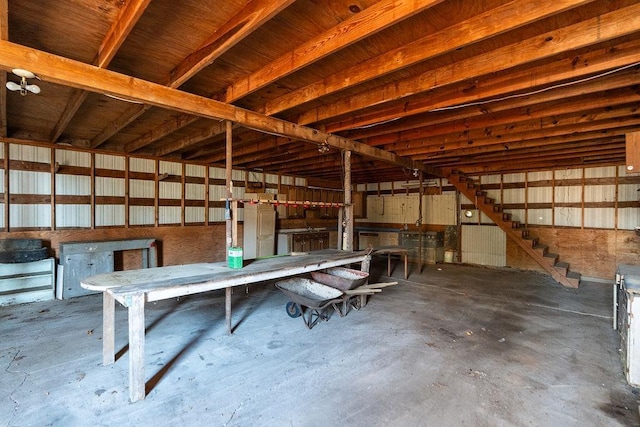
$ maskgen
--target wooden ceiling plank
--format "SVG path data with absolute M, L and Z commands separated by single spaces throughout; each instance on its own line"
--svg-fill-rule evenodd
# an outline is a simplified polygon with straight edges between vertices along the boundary
M 131 106 L 121 115 L 109 124 L 99 133 L 92 138 L 90 142 L 90 148 L 97 148 L 112 136 L 134 121 L 151 108 L 151 105 L 138 104 Z M 86 89 L 90 91 L 92 89 Z
M 377 146 L 402 141 L 428 137 L 493 125 L 510 123 L 522 120 L 575 111 L 577 107 L 583 110 L 626 103 L 638 96 L 635 92 L 621 91 L 612 92 L 612 90 L 634 85 L 638 80 L 639 70 L 612 76 L 605 79 L 567 86 L 550 91 L 491 103 L 480 106 L 475 106 L 437 113 L 418 115 L 413 120 L 397 125 L 392 123 L 383 130 L 368 130 L 352 132 L 344 135 L 352 139 L 366 139 L 368 145 Z
M 250 2 L 237 14 L 216 30 L 212 36 L 197 50 L 189 55 L 171 71 L 166 83 L 168 87 L 177 88 L 200 71 L 209 65 L 229 49 L 246 37 L 279 12 L 291 4 L 294 0 L 261 0 Z M 174 119 L 175 127 L 164 125 L 151 131 L 134 141 L 127 144 L 126 151 L 131 152 L 141 149 L 162 138 L 199 119 L 185 113 Z M 99 135 L 95 137 L 92 143 L 98 146 L 122 129 L 112 126 L 107 128 Z M 132 117 L 119 117 L 119 122 L 123 124 L 129 124 L 140 115 L 132 112 Z
M 515 138 L 511 141 L 504 143 L 489 140 L 476 142 L 473 147 L 463 147 L 446 151 L 438 150 L 436 146 L 433 149 L 427 148 L 420 154 L 413 157 L 417 160 L 428 161 L 442 157 L 471 155 L 479 153 L 505 150 L 505 143 L 510 149 L 516 149 L 561 143 L 569 141 L 582 141 L 596 138 L 613 137 L 619 136 L 633 129 L 640 124 L 640 120 L 636 119 L 634 120 L 627 120 L 618 127 L 612 127 L 612 123 L 602 123 L 594 124 L 586 128 L 583 126 L 575 126 L 562 129 L 557 129 L 552 133 L 547 132 L 533 135 L 529 138 L 519 140 Z
M 5 88 L 7 81 L 7 74 L 4 70 L 0 72 L 0 137 L 7 137 L 7 92 Z M 8 0 L 0 0 L 0 40 L 9 40 L 8 27 Z
M 118 16 L 112 24 L 102 42 L 93 64 L 101 68 L 106 68 L 114 57 L 118 50 L 142 15 L 151 0 L 132 0 L 126 2 L 119 12 Z M 63 112 L 55 126 L 52 130 L 49 138 L 51 142 L 56 142 L 67 127 L 77 112 L 88 96 L 87 92 L 75 89 L 72 93 L 67 103 Z
M 308 41 L 256 71 L 234 83 L 227 88 L 225 101 L 231 103 L 273 82 L 384 29 L 442 2 L 442 0 L 382 0 L 316 37 Z
M 349 132 L 349 137 L 356 139 L 364 138 L 388 128 L 390 132 L 399 131 L 391 125 L 380 127 L 368 127 L 366 126 L 377 121 L 402 118 L 430 112 L 445 107 L 478 103 L 479 111 L 489 110 L 494 111 L 496 102 L 489 102 L 494 98 L 500 98 L 504 95 L 552 86 L 560 82 L 576 81 L 594 74 L 616 69 L 640 62 L 640 40 L 583 54 L 579 56 L 560 60 L 556 62 L 509 73 L 502 76 L 474 80 L 473 88 L 454 87 L 417 101 L 402 102 L 389 107 L 383 107 L 370 113 L 353 117 L 348 120 L 329 123 L 325 126 L 325 130 L 334 133 L 350 129 L 357 129 L 353 132 Z M 453 109 L 450 118 L 455 119 L 456 110 L 459 118 L 463 117 L 463 109 Z M 365 131 L 358 131 L 360 127 L 365 127 Z
M 160 157 L 171 154 L 189 147 L 207 139 L 211 138 L 218 135 L 224 134 L 226 130 L 226 123 L 223 121 L 213 123 L 206 128 L 202 130 L 196 135 L 189 135 L 174 141 L 154 151 L 154 156 Z M 234 157 L 235 155 L 235 149 L 234 151 Z
M 139 137 L 125 144 L 125 152 L 131 153 L 143 148 L 169 134 L 184 127 L 194 123 L 201 119 L 200 117 L 186 114 L 179 114 L 174 116 L 173 116 L 158 127 L 153 129 Z
M 477 126 L 470 123 L 469 128 L 444 134 L 426 136 L 413 139 L 406 138 L 400 141 L 385 145 L 384 149 L 390 151 L 412 150 L 420 147 L 440 145 L 446 149 L 454 145 L 468 145 L 470 141 L 474 143 L 487 137 L 494 138 L 503 143 L 509 139 L 510 135 L 530 134 L 564 126 L 586 124 L 605 120 L 630 118 L 638 115 L 638 108 L 637 104 L 640 100 L 640 93 L 629 91 L 629 93 L 619 99 L 620 104 L 615 103 L 615 98 L 610 98 L 603 94 L 601 103 L 594 97 L 593 103 L 600 106 L 595 108 L 587 99 L 571 100 L 577 104 L 581 102 L 585 103 L 579 108 L 568 113 L 565 111 L 557 112 L 552 109 L 548 110 L 540 109 L 540 114 L 533 114 L 529 117 L 515 117 L 505 114 L 505 118 L 511 118 L 511 120 L 498 121 Z
M 398 100 L 407 96 L 427 92 L 434 89 L 516 67 L 564 53 L 635 33 L 640 27 L 640 4 L 634 4 L 603 15 L 552 31 L 473 57 L 445 66 L 434 69 L 405 80 L 386 85 L 378 89 L 351 96 L 343 102 L 338 102 L 312 109 L 300 115 L 298 123 L 308 124 L 355 112 L 373 105 L 379 105 L 391 100 Z M 384 117 L 377 116 L 375 120 L 384 121 Z
M 267 102 L 264 112 L 269 116 L 304 103 L 374 79 L 424 61 L 531 23 L 547 17 L 587 3 L 594 0 L 570 0 L 547 2 L 541 2 L 537 0 L 516 0 L 482 13 L 401 47 L 378 56 L 287 94 L 277 99 Z
M 219 28 L 215 32 L 199 49 L 189 55 L 171 71 L 167 85 L 175 88 L 181 85 L 215 60 L 262 25 L 294 2 L 295 0 L 254 0 L 248 2 L 244 8 Z
M 332 134 L 254 112 L 217 101 L 97 67 L 6 41 L 0 41 L 0 51 L 4 52 L 0 59 L 0 68 L 7 70 L 18 66 L 27 67 L 47 81 L 89 91 L 117 96 L 137 102 L 216 120 L 229 120 L 251 129 L 270 134 L 285 136 L 318 144 L 326 144 L 340 150 L 348 150 L 356 154 L 377 159 L 413 169 L 418 169 L 433 175 L 439 175 L 441 171 L 431 168 L 425 168 L 422 164 L 407 158 L 403 158 L 392 153 Z

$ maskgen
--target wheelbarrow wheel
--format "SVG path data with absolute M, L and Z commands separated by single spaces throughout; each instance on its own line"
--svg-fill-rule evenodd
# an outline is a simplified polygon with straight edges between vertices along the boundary
M 300 307 L 298 304 L 292 301 L 288 301 L 286 305 L 286 311 L 288 315 L 292 318 L 296 318 L 301 316 L 302 315 Z

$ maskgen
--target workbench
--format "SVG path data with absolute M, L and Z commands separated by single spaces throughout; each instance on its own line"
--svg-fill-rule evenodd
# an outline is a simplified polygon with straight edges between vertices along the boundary
M 191 264 L 122 271 L 92 276 L 82 280 L 81 284 L 82 288 L 103 292 L 103 365 L 115 363 L 115 301 L 128 308 L 130 401 L 134 402 L 145 398 L 144 348 L 145 342 L 145 320 L 144 311 L 145 303 L 215 290 L 226 289 L 236 286 L 253 284 L 264 281 L 302 274 L 327 268 L 362 262 L 368 272 L 368 256 L 365 251 L 353 252 L 328 249 L 301 255 L 276 257 L 246 261 L 242 269 L 231 269 L 224 262 Z M 229 297 L 226 302 L 227 320 L 231 318 Z

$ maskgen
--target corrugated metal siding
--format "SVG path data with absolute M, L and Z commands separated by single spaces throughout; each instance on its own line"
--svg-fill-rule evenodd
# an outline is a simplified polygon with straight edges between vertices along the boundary
M 462 262 L 466 263 L 482 265 L 502 267 L 506 265 L 506 235 L 498 226 L 462 225 L 461 238 Z

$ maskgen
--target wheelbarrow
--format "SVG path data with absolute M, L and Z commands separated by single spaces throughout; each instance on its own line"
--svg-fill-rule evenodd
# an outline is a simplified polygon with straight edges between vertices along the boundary
M 286 303 L 286 308 L 287 314 L 293 318 L 301 316 L 307 328 L 310 329 L 320 321 L 325 321 L 329 319 L 328 308 L 333 307 L 336 311 L 340 312 L 336 304 L 344 302 L 345 294 L 340 290 L 307 278 L 297 277 L 278 282 L 274 285 L 292 300 Z

